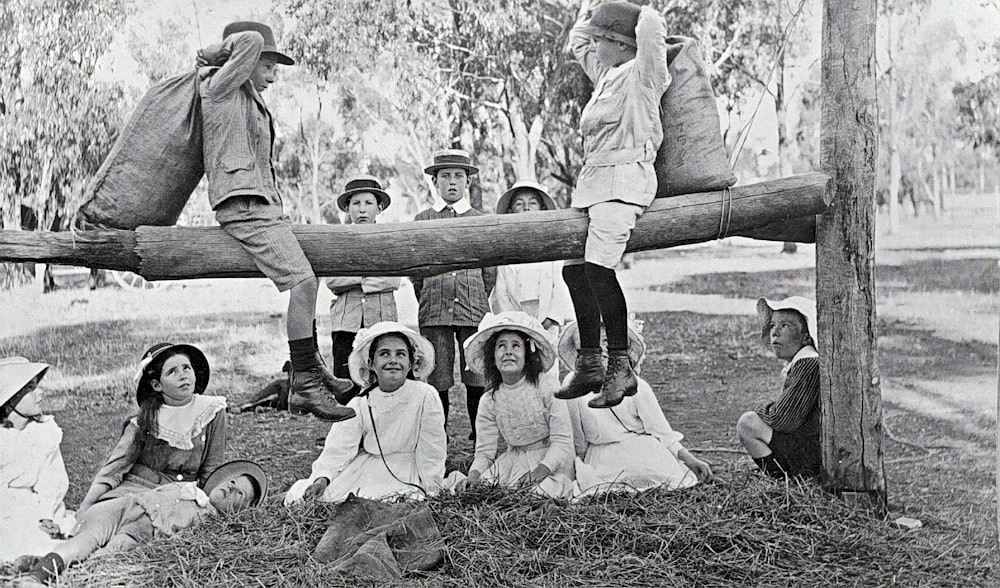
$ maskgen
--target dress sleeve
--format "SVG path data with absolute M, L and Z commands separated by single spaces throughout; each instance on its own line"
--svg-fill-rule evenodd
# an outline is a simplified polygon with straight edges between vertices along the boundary
M 203 458 L 198 473 L 198 481 L 199 487 L 203 487 L 209 476 L 220 466 L 225 462 L 225 451 L 227 435 L 227 414 L 225 410 L 219 410 L 213 420 L 206 428 L 206 439 Z
M 359 453 L 364 431 L 362 420 L 367 412 L 363 409 L 366 405 L 364 400 L 360 398 L 354 398 L 347 405 L 356 411 L 357 417 L 332 424 L 325 441 L 323 450 L 312 466 L 312 472 L 309 478 L 309 484 L 321 477 L 325 477 L 330 481 L 334 480 Z
M 419 435 L 416 450 L 416 463 L 421 486 L 428 492 L 439 487 L 442 483 L 445 471 L 445 463 L 447 455 L 447 439 L 443 406 L 438 393 L 432 386 L 426 385 Z
M 229 59 L 211 75 L 203 92 L 204 97 L 215 100 L 224 99 L 238 90 L 243 84 L 249 80 L 259 60 L 264 43 L 262 35 L 256 31 L 245 31 L 228 36 L 223 42 L 223 47 L 231 52 Z
M 558 267 L 554 267 L 552 277 L 552 296 L 549 310 L 548 317 L 557 322 L 561 326 L 566 324 L 567 320 L 574 316 L 572 301 L 568 288 L 561 275 L 561 271 Z
M 589 443 L 587 441 L 582 419 L 582 409 L 581 402 L 575 400 L 567 402 L 567 409 L 571 424 L 575 453 L 581 459 L 585 458 Z
M 671 79 L 668 69 L 666 54 L 666 29 L 662 16 L 649 6 L 643 6 L 640 11 L 636 31 L 637 51 L 635 59 L 640 78 L 644 85 L 662 92 L 669 86 Z
M 776 431 L 783 432 L 791 432 L 801 427 L 809 417 L 819 402 L 819 361 L 817 357 L 799 359 L 791 368 L 783 384 L 783 393 L 777 401 L 760 405 L 754 409 L 761 418 L 763 422 Z
M 111 489 L 118 487 L 121 483 L 126 473 L 128 473 L 134 464 L 138 454 L 138 443 L 139 431 L 138 426 L 131 418 L 127 424 L 120 439 L 108 458 L 93 480 L 90 488 L 93 488 L 98 484 L 105 484 Z
M 574 454 L 574 448 L 573 433 L 566 401 L 553 398 L 549 410 L 549 448 L 539 464 L 544 465 L 552 472 L 556 472 L 562 466 L 571 462 Z
M 469 468 L 469 472 L 476 470 L 483 473 L 492 465 L 496 458 L 500 432 L 498 428 L 495 402 L 491 391 L 487 391 L 481 397 L 475 425 L 476 429 L 476 438 L 475 457 Z
M 645 432 L 655 436 L 665 447 L 670 448 L 683 439 L 683 435 L 673 429 L 667 420 L 661 407 L 650 385 L 645 380 L 640 378 L 637 395 L 635 397 L 635 404 L 639 419 L 642 423 Z
M 516 280 L 516 273 L 511 266 L 502 266 L 497 269 L 497 273 L 495 285 L 489 297 L 491 312 L 496 313 L 511 311 L 518 311 L 522 310 L 520 303 L 516 300 L 508 286 L 512 280 Z

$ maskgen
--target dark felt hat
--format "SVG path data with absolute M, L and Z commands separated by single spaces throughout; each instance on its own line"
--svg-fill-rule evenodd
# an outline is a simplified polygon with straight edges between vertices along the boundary
M 202 394 L 207 387 L 210 376 L 210 370 L 209 363 L 205 355 L 198 348 L 191 345 L 183 344 L 157 343 L 149 348 L 142 356 L 137 377 L 138 381 L 136 395 L 136 401 L 140 404 L 150 394 L 154 393 L 149 382 L 156 377 L 155 372 L 161 367 L 162 361 L 157 362 L 157 358 L 164 357 L 165 352 L 174 351 L 186 355 L 190 360 L 196 379 L 194 390 L 195 394 Z
M 511 213 L 510 207 L 513 196 L 518 192 L 525 190 L 534 192 L 540 199 L 543 209 L 548 210 L 554 210 L 558 208 L 549 194 L 547 188 L 538 182 L 528 179 L 523 179 L 516 182 L 505 192 L 499 198 L 495 209 L 497 214 L 506 214 Z
M 252 21 L 239 21 L 228 24 L 225 28 L 223 34 L 224 39 L 235 33 L 250 31 L 255 31 L 261 34 L 264 40 L 264 45 L 262 49 L 262 54 L 268 53 L 276 56 L 276 62 L 285 65 L 295 65 L 295 60 L 277 49 L 272 29 L 267 25 Z
M 353 194 L 362 193 L 371 193 L 376 197 L 383 210 L 389 207 L 391 200 L 390 196 L 384 190 L 379 180 L 373 176 L 367 175 L 362 175 L 351 179 L 346 183 L 344 192 L 338 196 L 337 202 L 338 208 L 342 211 L 347 212 L 350 198 Z
M 234 460 L 220 466 L 210 474 L 204 485 L 203 491 L 207 494 L 211 494 L 212 490 L 227 480 L 244 475 L 248 476 L 253 480 L 258 492 L 256 498 L 250 506 L 258 506 L 266 499 L 268 488 L 268 479 L 263 469 L 257 463 L 247 460 Z
M 585 30 L 591 34 L 606 37 L 616 41 L 624 42 L 634 47 L 636 46 L 636 29 L 641 7 L 625 0 L 614 0 L 600 5 L 592 10 L 589 25 Z
M 425 173 L 434 176 L 440 169 L 452 168 L 463 169 L 470 175 L 476 175 L 480 169 L 472 164 L 470 155 L 467 151 L 459 149 L 446 149 L 435 152 L 433 164 L 425 168 Z

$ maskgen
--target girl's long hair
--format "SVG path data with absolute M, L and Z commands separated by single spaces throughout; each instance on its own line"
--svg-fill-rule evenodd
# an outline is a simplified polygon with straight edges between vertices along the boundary
M 514 333 L 520 337 L 525 347 L 525 359 L 524 374 L 526 379 L 533 385 L 537 385 L 540 376 L 544 371 L 541 354 L 537 349 L 530 337 L 521 331 L 511 329 L 498 331 L 488 338 L 484 351 L 484 368 L 486 383 L 486 389 L 493 393 L 502 382 L 502 377 L 495 361 L 494 353 L 498 339 L 503 333 Z
M 167 359 L 176 355 L 184 355 L 190 362 L 190 357 L 181 351 L 169 350 L 157 356 L 144 370 L 140 389 L 137 393 L 139 400 L 139 411 L 136 418 L 138 429 L 138 442 L 132 445 L 136 454 L 140 453 L 147 442 L 158 435 L 158 413 L 160 408 L 164 403 L 162 392 L 155 391 L 150 384 L 150 380 L 159 380 L 162 374 L 162 368 Z

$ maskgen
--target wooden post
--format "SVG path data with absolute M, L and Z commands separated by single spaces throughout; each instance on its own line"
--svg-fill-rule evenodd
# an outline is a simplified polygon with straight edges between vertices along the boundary
M 874 266 L 874 196 L 877 153 L 877 123 L 875 61 L 876 4 L 874 0 L 847 3 L 836 0 L 823 0 L 822 70 L 821 166 L 832 178 L 832 206 L 817 218 L 817 291 L 823 432 L 824 484 L 832 490 L 863 499 L 882 512 L 887 505 L 883 455 L 882 409 L 876 349 L 876 320 Z

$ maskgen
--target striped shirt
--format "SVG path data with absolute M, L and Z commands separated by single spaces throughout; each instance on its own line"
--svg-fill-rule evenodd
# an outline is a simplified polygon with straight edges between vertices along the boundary
M 416 277 L 411 278 L 419 304 L 418 321 L 420 326 L 466 326 L 477 327 L 485 314 L 489 311 L 488 297 L 496 282 L 497 271 L 495 267 L 455 270 L 432 276 Z M 440 211 L 430 208 L 420 212 L 415 217 L 416 221 L 463 217 L 480 216 L 482 212 L 472 209 L 460 214 L 450 207 L 446 207 Z
M 781 397 L 773 402 L 759 404 L 754 410 L 766 424 L 776 431 L 786 433 L 800 431 L 804 433 L 811 433 L 820 431 L 821 415 L 819 398 L 820 388 L 818 355 L 813 347 L 807 346 L 799 350 L 788 364 Z

